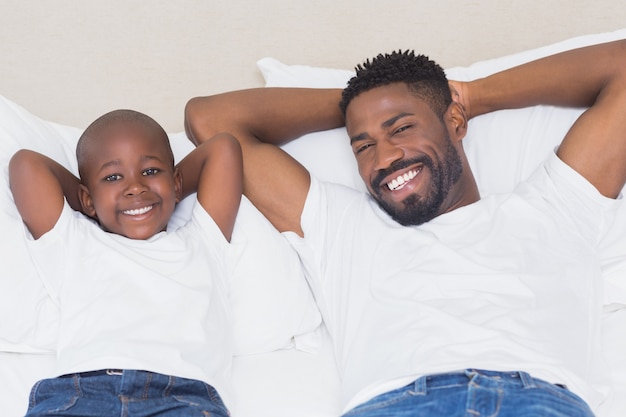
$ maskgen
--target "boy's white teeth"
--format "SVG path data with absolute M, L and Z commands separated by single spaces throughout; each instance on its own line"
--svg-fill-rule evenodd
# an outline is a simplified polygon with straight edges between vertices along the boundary
M 387 184 L 388 188 L 392 191 L 400 189 L 410 180 L 414 178 L 417 174 L 417 170 L 411 170 L 402 175 L 400 175 L 395 179 L 388 183 Z
M 137 209 L 126 210 L 122 212 L 125 214 L 130 215 L 140 215 L 146 213 L 152 209 L 152 205 Z

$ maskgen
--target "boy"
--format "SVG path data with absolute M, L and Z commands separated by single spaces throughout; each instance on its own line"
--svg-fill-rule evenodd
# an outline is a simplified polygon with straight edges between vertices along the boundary
M 11 189 L 18 209 L 32 237 L 29 241 L 32 257 L 51 296 L 62 310 L 57 352 L 59 377 L 40 381 L 32 389 L 27 416 L 60 415 L 102 416 L 107 415 L 159 416 L 229 415 L 224 402 L 229 403 L 229 373 L 232 353 L 226 287 L 229 243 L 242 192 L 242 158 L 239 143 L 230 135 L 218 135 L 193 151 L 176 166 L 166 133 L 152 118 L 134 111 L 118 110 L 104 115 L 92 123 L 78 140 L 77 151 L 80 180 L 55 161 L 33 151 L 21 150 L 13 156 L 9 168 Z M 167 225 L 178 201 L 196 190 L 198 195 L 191 220 L 176 231 L 166 232 Z

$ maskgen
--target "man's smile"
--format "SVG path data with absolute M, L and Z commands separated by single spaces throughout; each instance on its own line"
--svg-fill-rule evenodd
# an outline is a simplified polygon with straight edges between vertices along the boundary
M 402 189 L 410 180 L 416 177 L 421 170 L 421 166 L 420 168 L 411 170 L 403 174 L 399 175 L 394 179 L 386 184 L 390 191 L 394 191 Z

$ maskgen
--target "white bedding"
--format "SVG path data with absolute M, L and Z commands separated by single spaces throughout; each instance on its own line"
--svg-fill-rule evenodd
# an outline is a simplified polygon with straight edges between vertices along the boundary
M 241 266 L 232 280 L 231 290 L 235 312 L 235 331 L 237 354 L 234 360 L 233 376 L 238 402 L 233 416 L 302 417 L 329 417 L 338 415 L 338 378 L 328 337 L 323 327 L 318 327 L 320 318 L 292 250 L 258 213 L 248 201 L 244 200 L 233 242 L 241 247 Z M 53 354 L 56 308 L 48 299 L 31 266 L 22 243 L 23 227 L 15 210 L 6 181 L 8 160 L 19 147 L 28 147 L 45 153 L 75 169 L 73 147 L 81 129 L 43 121 L 6 99 L 0 99 L 0 155 L 3 171 L 0 181 L 0 228 L 4 231 L 0 246 L 3 264 L 0 280 L 0 402 L 3 417 L 17 417 L 25 413 L 29 389 L 33 382 L 50 374 L 54 361 Z M 482 194 L 509 190 L 519 180 L 529 174 L 558 142 L 581 110 L 536 107 L 522 110 L 497 112 L 472 120 L 465 145 Z M 626 208 L 624 207 L 611 236 L 607 237 L 603 261 L 605 273 L 605 309 L 603 338 L 605 357 L 610 366 L 607 375 L 607 400 L 596 412 L 599 417 L 622 417 L 626 411 L 626 335 Z M 320 178 L 332 180 L 362 189 L 345 131 L 339 129 L 312 134 L 284 147 Z M 257 64 L 269 86 L 305 86 L 322 87 L 343 86 L 352 71 L 287 65 L 267 57 Z M 451 78 L 472 79 L 521 62 L 565 49 L 626 37 L 625 30 L 577 38 L 538 49 L 447 71 Z M 178 160 L 192 148 L 181 132 L 169 135 Z M 182 221 L 189 213 L 184 201 L 172 221 Z

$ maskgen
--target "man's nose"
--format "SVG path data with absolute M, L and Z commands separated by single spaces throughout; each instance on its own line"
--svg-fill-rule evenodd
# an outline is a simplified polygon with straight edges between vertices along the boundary
M 391 142 L 387 140 L 382 140 L 377 143 L 375 150 L 375 164 L 374 168 L 377 170 L 387 169 L 395 162 L 403 158 L 404 156 L 404 152 L 402 148 Z

